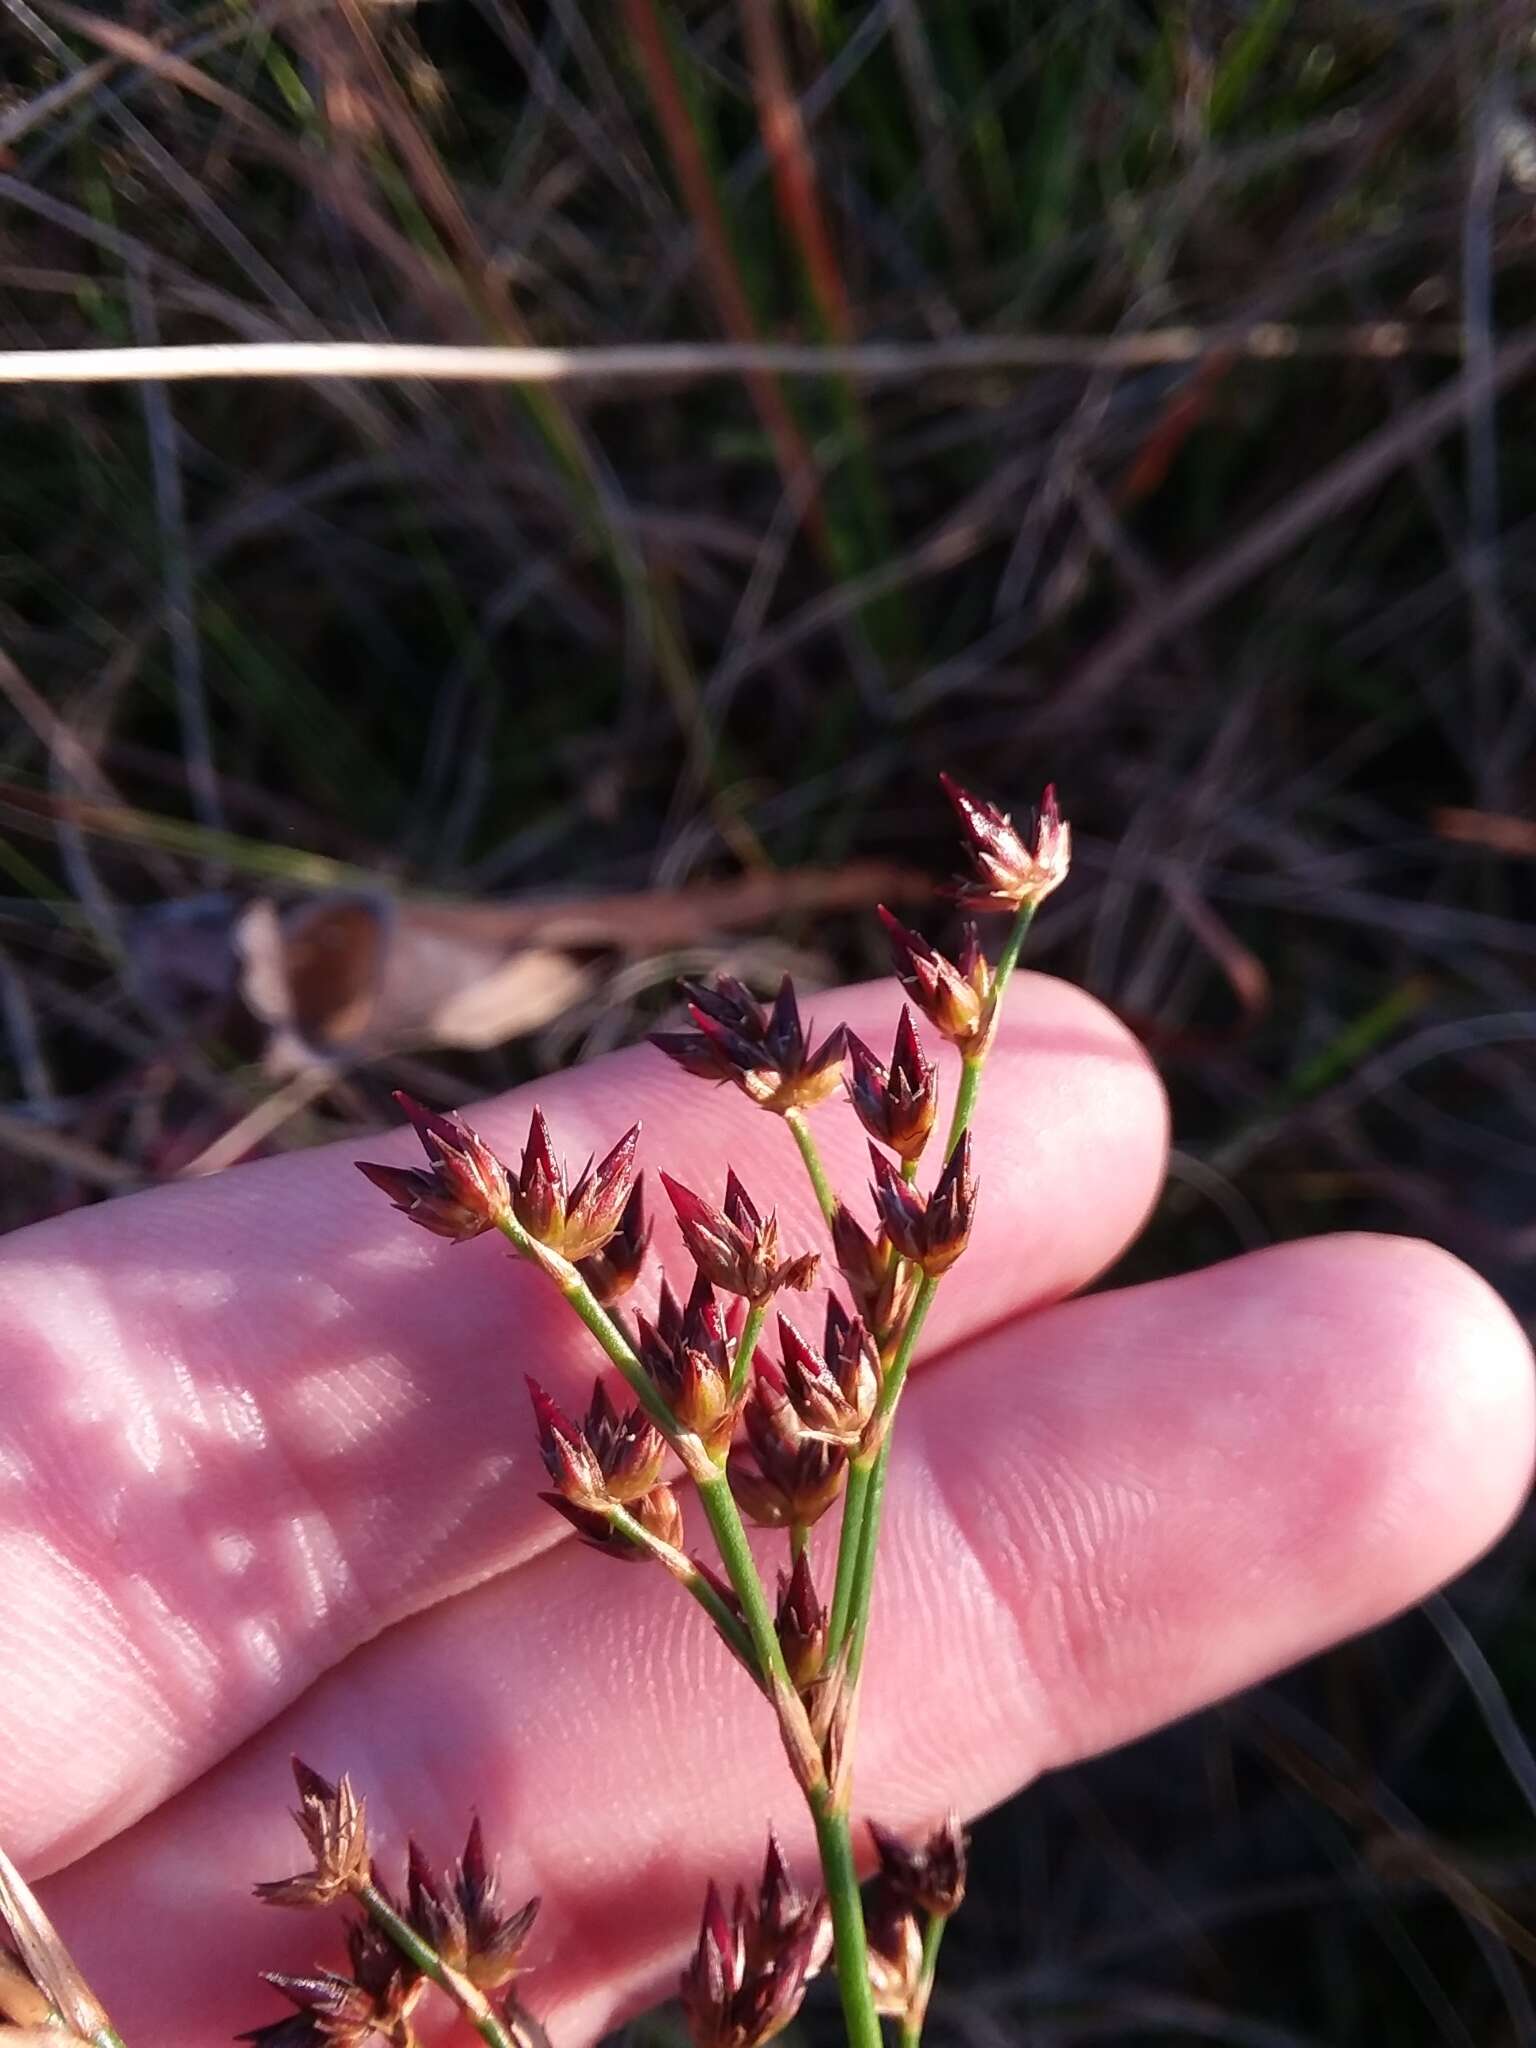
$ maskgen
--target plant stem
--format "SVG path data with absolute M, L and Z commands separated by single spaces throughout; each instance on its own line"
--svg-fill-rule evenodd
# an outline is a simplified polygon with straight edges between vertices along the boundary
M 844 1634 L 852 1637 L 848 1683 L 856 1683 L 862 1665 L 874 1579 L 877 1546 L 890 1458 L 894 1413 L 929 1307 L 940 1283 L 936 1277 L 925 1277 L 915 1294 L 895 1357 L 888 1368 L 876 1413 L 886 1423 L 876 1454 L 869 1460 L 860 1537 L 852 1574 L 852 1587 Z M 851 1489 L 860 1460 L 850 1469 L 849 1484 Z
M 929 1915 L 924 1933 L 921 1971 L 911 2007 L 903 2020 L 899 2036 L 899 2048 L 918 2048 L 933 1987 L 939 1950 L 947 1924 L 947 1916 Z
M 633 1390 L 641 1404 L 669 1442 L 677 1443 L 678 1424 L 620 1328 L 602 1307 L 573 1264 L 546 1252 L 509 1211 L 497 1225 L 521 1256 L 544 1269 Z
M 788 1533 L 789 1554 L 791 1567 L 797 1564 L 808 1548 L 810 1539 L 810 1530 L 808 1525 L 797 1522 L 791 1524 Z
M 486 1997 L 470 1980 L 444 1962 L 441 1956 L 393 1908 L 374 1884 L 364 1884 L 356 1888 L 355 1896 L 362 1907 L 402 1953 L 429 1979 L 451 1997 L 489 2048 L 519 2048 L 516 2037 L 501 2020 Z
M 661 1564 L 708 1614 L 727 1645 L 753 1676 L 757 1675 L 753 1645 L 742 1624 L 703 1573 L 684 1554 L 654 1536 L 623 1506 L 614 1503 L 606 1511 L 608 1521 L 638 1549 Z
M 741 1333 L 733 1362 L 730 1384 L 730 1396 L 733 1402 L 739 1398 L 748 1384 L 753 1358 L 767 1312 L 767 1302 L 750 1304 Z
M 808 1718 L 790 1678 L 767 1597 L 724 1471 L 695 1476 L 696 1490 L 733 1589 L 741 1605 L 754 1664 L 777 1708 L 790 1759 L 821 1766 Z M 867 1948 L 857 1874 L 846 1814 L 833 1808 L 831 1790 L 823 1776 L 819 1785 L 805 1785 L 815 1822 L 837 1946 L 839 1980 L 850 2048 L 883 2048 L 868 1978 Z M 520 1254 L 543 1266 L 671 1443 L 678 1443 L 677 1424 L 624 1335 L 569 1262 L 552 1260 L 509 1212 L 499 1226 Z M 812 1139 L 795 1112 L 788 1116 L 826 1214 L 832 1197 Z M 412 1943 L 418 1940 L 380 1896 L 376 1907 L 360 1893 L 369 1910 L 396 1940 L 395 1925 Z M 478 2028 L 492 2048 L 516 2048 L 516 2043 L 486 2007 L 494 2035 Z M 732 1373 L 751 1357 L 746 1341 L 756 1342 L 749 1315 Z M 421 1961 L 423 1972 L 457 1996 L 452 1985 Z M 447 1969 L 434 1955 L 437 1971 Z
M 829 1181 L 817 1147 L 803 1112 L 796 1107 L 784 1111 L 783 1120 L 790 1129 L 800 1152 L 825 1221 L 830 1225 L 837 1206 L 837 1199 Z
M 846 1813 L 834 1807 L 832 1789 L 823 1781 L 805 1789 L 817 1832 L 825 1886 L 833 1920 L 839 1981 L 850 2048 L 881 2048 L 881 2034 L 868 1979 L 868 1956 L 859 1885 Z M 711 1525 L 723 1565 L 741 1604 L 765 1684 L 780 1707 L 781 1719 L 793 1713 L 803 1726 L 785 1730 L 787 1749 L 792 1736 L 815 1748 L 804 1711 L 791 1682 L 772 1614 L 728 1481 L 723 1474 L 698 1482 L 697 1491 Z
M 833 1600 L 828 1622 L 827 1661 L 835 1658 L 845 1637 L 856 1577 L 872 1464 L 850 1461 L 845 1488 Z
M 879 1448 L 868 1480 L 856 1558 L 851 1567 L 853 1582 L 845 1628 L 853 1640 L 849 1666 L 849 1684 L 855 1683 L 862 1664 L 876 1564 L 877 1547 L 890 1454 L 894 1415 L 924 1321 L 939 1283 L 937 1277 L 924 1277 L 915 1295 L 894 1357 L 887 1369 L 876 1413 Z M 980 1054 L 964 1058 L 943 1157 L 948 1161 L 973 1118 L 986 1056 L 985 1049 Z M 1036 911 L 1034 903 L 1019 907 L 994 971 L 992 999 L 995 1018 Z M 847 1481 L 851 1496 L 858 1464 L 856 1459 Z M 840 1551 L 838 1576 L 842 1577 L 843 1557 Z
M 765 1683 L 776 1684 L 786 1693 L 794 1693 L 771 1608 L 724 1472 L 698 1483 L 697 1492 L 712 1531 L 728 1578 L 741 1604 L 756 1666 Z
M 847 2048 L 882 2048 L 882 2034 L 869 1983 L 867 1942 L 858 1878 L 846 1814 L 813 1806 L 820 1857 L 833 1924 L 836 1964 L 846 2029 Z

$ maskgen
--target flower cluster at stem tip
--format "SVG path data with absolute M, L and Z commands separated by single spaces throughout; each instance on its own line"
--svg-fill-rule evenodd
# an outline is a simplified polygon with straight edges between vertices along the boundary
M 573 1175 L 537 1107 L 515 1171 L 462 1119 L 398 1098 L 426 1153 L 425 1167 L 361 1164 L 361 1171 L 416 1225 L 459 1243 L 496 1231 L 558 1287 L 624 1385 L 600 1374 L 578 1419 L 531 1375 L 528 1380 L 549 1503 L 593 1549 L 624 1562 L 660 1564 L 697 1603 L 769 1705 L 820 1849 L 821 1887 L 802 1888 L 773 1836 L 757 1890 L 708 1888 L 697 1946 L 680 1980 L 683 2012 L 698 2048 L 759 2048 L 790 2023 L 817 1972 L 834 1963 L 851 2048 L 878 2048 L 881 2017 L 898 2019 L 907 2048 L 922 2032 L 943 1926 L 965 1893 L 965 1839 L 953 1815 L 914 1839 L 869 1821 L 876 1880 L 861 1902 L 851 1821 L 853 1736 L 892 1435 L 903 1387 L 933 1292 L 970 1245 L 980 1202 L 972 1114 L 1012 971 L 1036 909 L 1068 876 L 1072 835 L 1049 788 L 1028 828 L 944 776 L 968 869 L 951 890 L 961 909 L 1012 920 L 995 960 L 969 922 L 953 958 L 880 907 L 903 1003 L 888 1059 L 841 1025 L 817 1040 L 788 977 L 767 1003 L 731 975 L 683 983 L 688 1024 L 655 1033 L 652 1043 L 688 1075 L 731 1089 L 788 1127 L 813 1186 L 827 1241 L 807 1245 L 728 1168 L 719 1196 L 660 1175 L 694 1278 L 685 1293 L 661 1279 L 646 1308 L 629 1311 L 651 1248 L 636 1125 Z M 422 1982 L 444 1984 L 485 2040 L 518 2040 L 519 2010 L 505 1996 L 534 1911 L 497 1919 L 476 1831 L 456 1873 L 439 1885 L 413 1851 L 405 1906 L 391 1905 L 371 1864 L 361 1801 L 310 1774 L 299 1779 L 311 1869 L 262 1890 L 276 1904 L 362 1900 L 351 1978 L 273 1979 L 296 2011 L 249 2037 L 265 2048 L 409 2038 L 409 2011 Z M 841 1092 L 869 1141 L 871 1202 L 862 1212 L 829 1182 L 808 1118 Z M 944 1127 L 939 1070 L 922 1027 L 958 1053 L 961 1077 Z M 742 1519 L 787 1545 L 770 1595 Z M 715 1558 L 690 1551 L 684 1519 L 708 1523 Z M 837 1277 L 819 1311 L 803 1306 L 825 1269 Z

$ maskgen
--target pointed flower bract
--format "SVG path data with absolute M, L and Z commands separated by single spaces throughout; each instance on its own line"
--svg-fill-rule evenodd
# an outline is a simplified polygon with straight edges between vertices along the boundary
M 838 1086 L 844 1035 L 840 1026 L 812 1051 L 791 979 L 786 975 L 772 1006 L 765 1010 L 738 979 L 722 974 L 709 983 L 683 982 L 694 1031 L 653 1033 L 651 1042 L 691 1074 L 736 1086 L 758 1105 L 778 1113 L 811 1107 L 827 1098 Z

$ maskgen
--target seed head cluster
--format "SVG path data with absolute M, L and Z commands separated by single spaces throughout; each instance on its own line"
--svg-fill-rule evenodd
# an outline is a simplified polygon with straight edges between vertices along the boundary
M 852 1737 L 884 1478 L 897 1402 L 932 1291 L 968 1250 L 979 1209 L 970 1114 L 1017 951 L 1034 910 L 1067 876 L 1072 837 L 1049 788 L 1026 830 L 946 777 L 968 869 L 953 893 L 966 911 L 1010 913 L 1015 923 L 995 969 L 969 923 L 953 956 L 879 908 L 904 996 L 887 1059 L 842 1025 L 815 1041 L 788 976 L 766 1004 L 730 974 L 681 984 L 688 1022 L 652 1040 L 684 1073 L 725 1086 L 792 1127 L 825 1222 L 827 1262 L 787 1213 L 760 1204 L 727 1160 L 720 1198 L 661 1173 L 691 1283 L 645 1285 L 654 1232 L 646 1216 L 636 1123 L 577 1175 L 568 1172 L 547 1119 L 536 1107 L 515 1172 L 463 1120 L 399 1099 L 426 1152 L 426 1167 L 362 1166 L 363 1173 L 421 1228 L 458 1242 L 496 1230 L 558 1286 L 629 1387 L 623 1401 L 601 1375 L 580 1415 L 528 1376 L 546 1500 L 590 1547 L 621 1562 L 657 1561 L 697 1599 L 773 1708 L 793 1775 L 823 1823 L 848 1811 Z M 459 1864 L 440 1880 L 412 1844 L 403 1906 L 391 1903 L 377 1876 L 360 1799 L 297 1765 L 309 1869 L 259 1889 L 271 1902 L 303 1907 L 349 1899 L 365 1908 L 349 1936 L 350 1974 L 271 1978 L 293 2010 L 249 2037 L 261 2048 L 358 2048 L 371 2034 L 413 2048 L 411 2011 L 428 1978 L 391 1932 L 391 1915 L 432 1952 L 463 2012 L 491 2042 L 516 1975 L 538 1902 L 504 1913 L 476 1823 Z M 759 2048 L 790 2024 L 831 1946 L 828 1900 L 798 1890 L 773 1837 L 756 1891 L 708 1889 L 697 1946 L 680 1982 L 683 2010 L 697 2048 Z M 869 2002 L 916 2040 L 932 1986 L 933 1932 L 964 1896 L 966 1842 L 954 1817 L 915 1844 L 871 1822 L 878 1872 L 865 1912 Z M 869 1144 L 870 1198 L 853 1203 L 830 1186 L 808 1119 L 842 1092 Z M 788 1553 L 770 1598 L 747 1546 L 740 1519 L 787 1537 Z M 717 1542 L 719 1565 L 686 1551 L 680 1467 Z M 941 1139 L 939 1073 L 925 1030 L 962 1061 L 965 1081 Z M 832 1273 L 822 1305 L 803 1300 Z
M 509 2037 L 516 2035 L 518 2008 L 513 1988 L 540 1904 L 536 1897 L 509 1911 L 502 1904 L 497 1870 L 487 1857 L 480 1822 L 473 1820 L 460 1861 L 439 1878 L 414 1839 L 407 1846 L 405 1903 L 390 1895 L 369 1846 L 364 1803 L 344 1775 L 333 1783 L 296 1757 L 292 1763 L 301 1803 L 294 1817 L 312 1857 L 309 1871 L 254 1888 L 264 1903 L 313 1908 L 347 1900 L 357 1909 L 344 1930 L 350 1974 L 319 1968 L 308 1974 L 266 1973 L 266 1980 L 293 2009 L 239 2037 L 259 2048 L 355 2048 L 375 2038 L 397 2048 L 414 2048 L 417 2038 L 412 2014 L 430 1985 L 421 1950 L 429 1951 L 467 2016 L 502 2022 Z

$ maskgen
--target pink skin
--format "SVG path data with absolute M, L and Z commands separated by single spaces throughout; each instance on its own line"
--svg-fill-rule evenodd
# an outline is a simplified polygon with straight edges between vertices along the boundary
M 44 1897 L 129 2038 L 188 2048 L 278 2013 L 253 1973 L 332 1956 L 332 1927 L 250 1904 L 247 1883 L 297 1866 L 286 1755 L 355 1774 L 390 1857 L 408 1825 L 446 1859 L 478 1806 L 514 1896 L 545 1892 L 529 1998 L 570 2048 L 663 1989 L 693 1931 L 706 1876 L 732 1881 L 757 1861 L 770 1814 L 803 1858 L 794 1791 L 759 1711 L 697 1613 L 660 1575 L 592 1558 L 532 1496 L 543 1477 L 520 1375 L 530 1365 L 565 1405 L 585 1402 L 591 1345 L 541 1279 L 487 1240 L 456 1248 L 412 1230 L 333 1150 L 142 1198 L 13 1236 L 0 1263 L 7 1396 L 0 1410 L 0 1837 L 32 1872 L 58 1870 Z M 1454 1260 L 1406 1241 L 1341 1238 L 1285 1248 L 1159 1285 L 1066 1303 L 1134 1234 L 1162 1175 L 1166 1123 L 1156 1079 L 1113 1020 L 1081 993 L 1032 975 L 1019 981 L 978 1126 L 979 1215 L 973 1250 L 944 1288 L 903 1414 L 861 1745 L 859 1804 L 894 1825 L 994 1802 L 1042 1768 L 1122 1740 L 1397 1610 L 1460 1568 L 1496 1537 L 1524 1495 L 1533 1437 L 1529 1351 L 1497 1298 Z M 539 1094 L 573 1169 L 640 1114 L 644 1160 L 712 1189 L 729 1159 L 792 1248 L 823 1241 L 790 1144 L 773 1119 L 638 1050 L 548 1084 Z M 877 1051 L 890 1040 L 899 998 L 885 985 L 817 1002 L 818 1024 L 844 1016 Z M 852 1113 L 831 1103 L 815 1124 L 837 1185 L 862 1192 L 868 1165 Z M 471 1117 L 515 1164 L 532 1106 L 525 1093 Z M 405 1164 L 415 1141 L 400 1133 L 363 1149 Z M 685 1276 L 669 1218 L 658 1244 L 675 1281 Z

